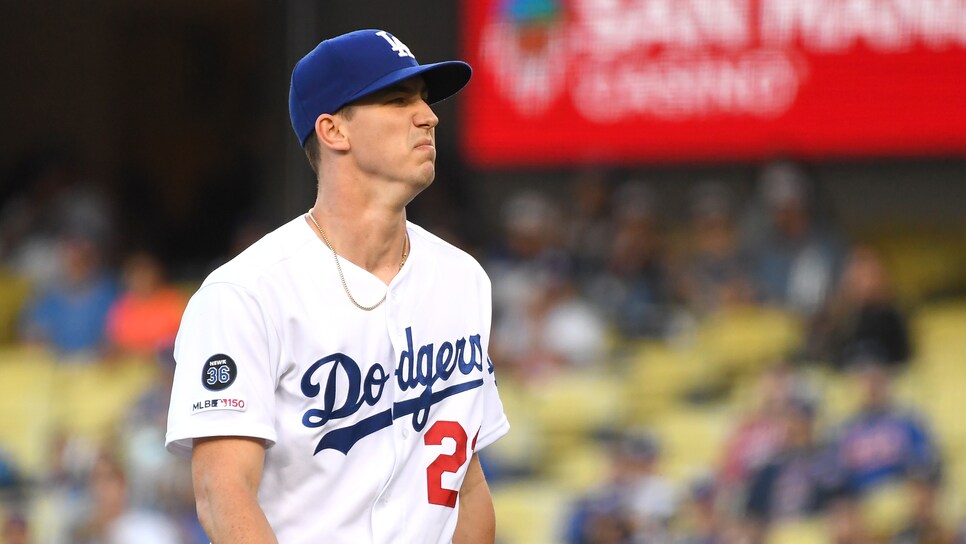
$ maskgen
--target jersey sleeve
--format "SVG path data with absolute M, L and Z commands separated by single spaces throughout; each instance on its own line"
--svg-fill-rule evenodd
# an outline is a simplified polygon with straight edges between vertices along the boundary
M 491 444 L 508 432 L 510 427 L 508 419 L 504 412 L 502 402 L 499 395 L 495 378 L 495 370 L 491 359 L 487 356 L 487 367 L 484 371 L 484 383 L 483 422 L 477 442 L 476 451 L 480 450 Z
M 483 420 L 475 448 L 478 451 L 493 443 L 509 431 L 510 425 L 502 404 L 498 390 L 493 362 L 487 354 L 483 380 Z M 483 292 L 481 306 L 486 324 L 485 335 L 486 341 L 485 345 L 488 349 L 491 328 L 492 302 L 491 286 L 488 278 L 483 273 Z
M 218 436 L 243 436 L 263 439 L 269 448 L 277 439 L 274 422 L 278 351 L 277 336 L 257 299 L 246 289 L 229 283 L 212 283 L 204 286 L 192 297 L 185 311 L 175 344 L 176 365 L 169 408 L 166 446 L 172 453 L 188 455 L 194 438 Z

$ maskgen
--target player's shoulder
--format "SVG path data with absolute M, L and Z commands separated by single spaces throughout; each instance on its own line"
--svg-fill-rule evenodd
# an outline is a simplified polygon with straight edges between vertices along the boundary
M 455 268 L 488 279 L 484 269 L 477 259 L 464 250 L 443 239 L 422 227 L 411 222 L 407 224 L 409 234 L 411 238 L 411 243 L 418 244 L 426 249 L 430 257 L 451 270 Z
M 240 253 L 211 272 L 202 284 L 202 288 L 208 285 L 222 283 L 232 284 L 245 288 L 254 290 L 263 279 L 270 276 L 280 267 L 288 266 L 293 261 L 304 255 L 303 248 L 314 240 L 310 230 L 303 225 L 304 220 L 301 216 L 280 226 L 273 231 L 266 234 Z

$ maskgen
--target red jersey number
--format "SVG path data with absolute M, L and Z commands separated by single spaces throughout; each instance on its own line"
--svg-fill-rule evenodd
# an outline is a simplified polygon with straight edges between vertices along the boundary
M 466 432 L 458 422 L 440 420 L 433 424 L 424 436 L 424 444 L 429 445 L 441 445 L 444 438 L 451 438 L 457 443 L 454 452 L 450 454 L 440 454 L 427 468 L 428 500 L 430 504 L 445 506 L 452 508 L 456 506 L 458 491 L 444 488 L 442 484 L 442 474 L 447 473 L 456 473 L 467 460 L 467 453 L 466 449 L 468 438 Z

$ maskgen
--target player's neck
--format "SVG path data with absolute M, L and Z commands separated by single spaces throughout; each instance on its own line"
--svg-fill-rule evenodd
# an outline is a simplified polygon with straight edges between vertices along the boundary
M 313 214 L 339 256 L 368 271 L 388 284 L 399 270 L 402 254 L 408 250 L 406 238 L 406 218 L 405 207 L 397 210 L 376 206 L 359 207 L 343 201 L 319 197 L 313 208 Z M 309 226 L 316 230 L 310 221 Z

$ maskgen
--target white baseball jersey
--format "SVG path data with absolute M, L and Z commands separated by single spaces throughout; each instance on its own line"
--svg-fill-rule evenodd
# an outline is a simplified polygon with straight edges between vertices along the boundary
M 509 431 L 487 353 L 490 330 L 491 298 L 489 278 L 473 258 L 417 226 L 407 223 L 411 255 L 388 287 L 381 280 L 344 259 L 340 261 L 350 291 L 361 304 L 372 304 L 386 294 L 386 302 L 370 313 L 353 306 L 344 291 L 330 251 L 301 216 L 275 230 L 210 275 L 188 304 L 175 345 L 176 368 L 165 443 L 171 452 L 187 454 L 195 437 L 235 435 L 262 438 L 268 445 L 258 500 L 281 544 L 450 543 L 457 522 L 458 495 L 471 455 Z

